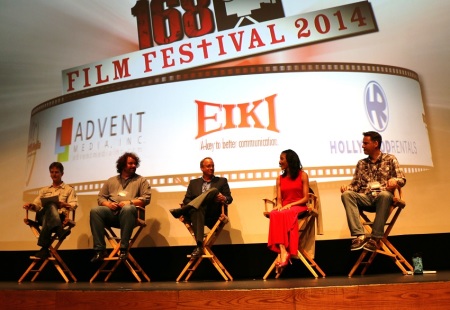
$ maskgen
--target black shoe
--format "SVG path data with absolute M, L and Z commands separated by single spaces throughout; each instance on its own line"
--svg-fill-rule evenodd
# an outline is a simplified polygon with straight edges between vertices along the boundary
M 191 257 L 197 258 L 203 255 L 203 247 L 199 246 L 197 246 L 191 254 Z
M 125 248 L 125 250 L 120 250 L 119 259 L 122 260 L 126 260 L 128 257 L 128 252 Z
M 58 235 L 58 240 L 62 241 L 66 239 L 65 238 L 71 234 L 71 230 L 69 229 L 62 229 L 60 233 Z
M 172 209 L 168 211 L 173 215 L 173 217 L 177 219 L 184 215 L 184 212 L 182 208 L 178 208 L 176 209 Z
M 103 260 L 107 255 L 107 254 L 106 250 L 101 250 L 103 251 L 96 251 L 95 255 L 94 256 L 90 261 L 91 263 L 100 262 L 98 261 L 103 261 Z
M 32 259 L 41 259 L 43 260 L 49 257 L 50 256 L 50 252 L 48 248 L 41 248 L 38 252 L 31 256 L 29 257 Z

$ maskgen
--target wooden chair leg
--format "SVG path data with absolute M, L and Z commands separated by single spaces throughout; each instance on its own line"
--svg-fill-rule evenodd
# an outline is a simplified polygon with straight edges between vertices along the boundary
M 320 273 L 322 277 L 326 277 L 326 275 L 320 267 L 315 261 L 303 248 L 299 248 L 298 253 L 300 258 L 307 268 L 308 268 L 315 278 L 318 278 L 316 271 Z
M 51 251 L 53 256 L 50 260 L 63 278 L 64 278 L 66 282 L 69 282 L 67 275 L 71 278 L 73 282 L 77 282 L 77 280 L 73 273 L 71 271 L 55 249 L 50 248 L 50 252 Z
M 213 265 L 223 278 L 226 281 L 232 281 L 233 279 L 231 275 L 213 252 L 211 248 L 225 226 L 229 219 L 226 218 L 220 217 L 210 231 L 205 237 L 203 242 L 204 254 L 199 257 L 191 257 L 191 255 L 188 255 L 190 258 L 188 262 L 183 269 L 177 278 L 175 282 L 179 282 L 185 277 L 183 281 L 187 282 L 190 278 L 199 265 L 204 258 L 210 260 Z M 195 240 L 191 224 L 183 219 L 182 218 L 183 223 Z
M 128 253 L 128 257 L 124 260 L 119 260 L 120 243 L 120 239 L 114 232 L 111 228 L 105 229 L 105 236 L 108 241 L 112 247 L 112 249 L 108 257 L 105 257 L 101 265 L 90 279 L 90 284 L 102 273 L 107 273 L 104 279 L 104 283 L 108 281 L 112 275 L 117 269 L 121 263 L 124 263 L 127 268 L 132 274 L 138 282 L 143 282 L 139 274 L 147 281 L 150 282 L 150 278 L 145 272 L 141 266 L 137 263 L 136 259 L 132 256 L 130 252 Z M 145 226 L 139 226 L 139 228 L 130 240 L 128 251 L 129 251 L 137 238 L 144 227 Z
M 222 276 L 223 277 L 225 281 L 233 280 L 232 276 L 231 275 L 220 261 L 217 256 L 213 253 L 209 245 L 204 248 L 206 256 L 205 257 L 209 259 L 214 266 Z
M 263 280 L 267 280 L 267 279 L 275 268 L 276 268 L 276 263 L 279 258 L 279 254 L 275 260 L 274 260 L 272 264 L 267 271 L 263 278 Z M 278 275 L 278 272 L 277 273 Z
M 364 250 L 363 251 L 360 255 L 357 261 L 356 261 L 348 275 L 348 277 L 352 277 L 353 275 L 356 271 L 362 262 L 364 258 L 367 254 L 368 251 Z
M 33 274 L 32 279 L 31 277 L 31 282 L 34 282 L 44 269 L 50 261 L 67 284 L 70 280 L 70 278 L 73 282 L 77 282 L 76 278 L 67 265 L 58 253 L 57 251 L 62 243 L 59 239 L 57 243 L 54 247 L 52 246 L 48 247 L 51 254 L 50 257 L 43 260 L 34 258 L 32 262 L 18 281 L 18 283 L 22 283 L 24 281 L 28 274 Z

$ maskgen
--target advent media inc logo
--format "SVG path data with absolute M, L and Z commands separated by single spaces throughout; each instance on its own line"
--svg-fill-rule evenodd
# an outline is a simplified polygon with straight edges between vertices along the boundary
M 67 118 L 62 120 L 61 126 L 56 128 L 55 151 L 56 156 L 57 154 L 57 161 L 62 162 L 67 162 L 69 159 L 69 148 L 72 142 L 73 118 Z

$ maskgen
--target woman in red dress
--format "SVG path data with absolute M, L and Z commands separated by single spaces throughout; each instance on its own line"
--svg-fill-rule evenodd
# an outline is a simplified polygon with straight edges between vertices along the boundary
M 279 166 L 284 173 L 277 177 L 276 187 L 277 193 L 277 204 L 270 213 L 270 219 L 268 243 L 269 249 L 280 254 L 277 264 L 280 268 L 286 266 L 289 260 L 291 255 L 297 255 L 298 245 L 298 214 L 308 210 L 307 205 L 309 189 L 309 181 L 307 173 L 302 170 L 302 166 L 298 156 L 293 150 L 287 149 L 280 154 Z

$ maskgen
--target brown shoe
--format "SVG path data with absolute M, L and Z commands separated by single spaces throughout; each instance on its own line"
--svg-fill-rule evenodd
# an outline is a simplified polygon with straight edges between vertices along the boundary
M 364 249 L 368 251 L 375 252 L 379 249 L 379 240 L 371 238 L 367 241 L 367 242 L 363 247 Z
M 353 239 L 351 246 L 351 251 L 354 251 L 359 250 L 363 248 L 367 241 L 367 239 L 366 238 L 362 239 L 361 240 L 358 236 L 357 238 Z

